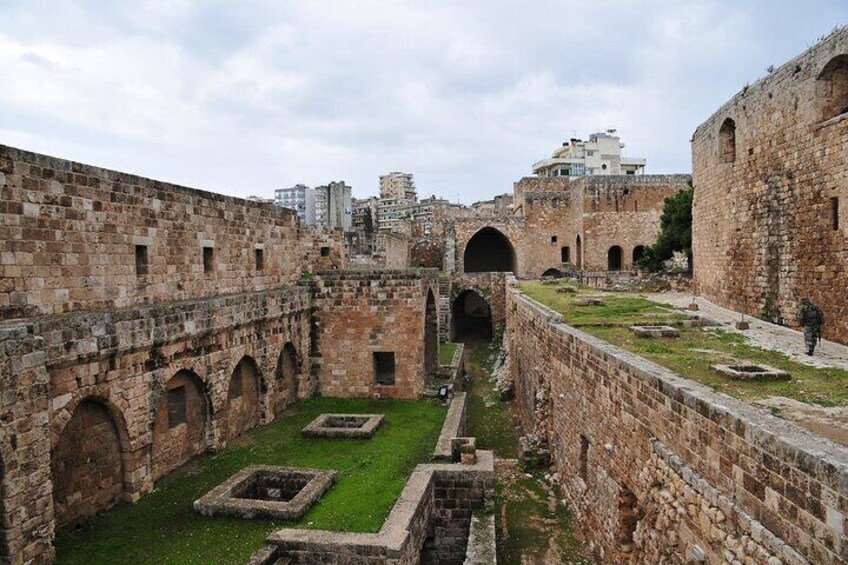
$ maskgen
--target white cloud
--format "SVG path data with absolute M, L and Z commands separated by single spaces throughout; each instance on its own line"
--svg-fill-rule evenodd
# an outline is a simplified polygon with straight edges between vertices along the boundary
M 756 79 L 767 65 L 786 61 L 848 16 L 848 7 L 835 0 L 789 3 L 777 9 L 774 2 L 623 0 L 579 4 L 552 0 L 527 3 L 474 0 L 465 2 L 361 1 L 226 2 L 222 0 L 34 3 L 22 1 L 5 6 L 0 28 L 0 61 L 6 78 L 0 82 L 0 142 L 228 194 L 270 193 L 275 187 L 345 178 L 359 194 L 374 193 L 378 175 L 392 169 L 415 172 L 420 192 L 472 201 L 510 190 L 513 182 L 564 139 L 616 127 L 632 156 L 647 156 L 649 172 L 686 172 L 690 170 L 688 141 L 694 128 L 745 83 Z

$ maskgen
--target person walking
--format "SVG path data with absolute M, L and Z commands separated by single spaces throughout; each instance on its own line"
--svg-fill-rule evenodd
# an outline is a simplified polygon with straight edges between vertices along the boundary
M 802 301 L 797 316 L 797 321 L 804 329 L 804 337 L 807 355 L 813 355 L 816 344 L 821 338 L 821 328 L 824 324 L 824 317 L 823 313 L 819 307 L 812 303 L 806 296 Z

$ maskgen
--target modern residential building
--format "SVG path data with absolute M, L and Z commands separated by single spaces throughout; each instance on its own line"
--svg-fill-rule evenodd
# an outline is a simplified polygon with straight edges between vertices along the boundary
M 352 199 L 353 207 L 351 235 L 349 237 L 349 255 L 372 255 L 375 249 L 377 226 L 377 214 L 379 199 L 374 196 L 363 199 Z
M 591 135 L 588 141 L 573 138 L 554 151 L 551 158 L 542 160 L 533 164 L 532 169 L 534 174 L 541 177 L 567 177 L 597 175 L 631 175 L 644 173 L 646 162 L 645 158 L 628 158 L 622 156 L 622 150 L 625 146 L 615 134 L 616 129 L 605 132 L 599 132 Z
M 315 221 L 316 225 L 327 227 L 331 229 L 341 229 L 346 232 L 351 231 L 353 209 L 351 193 L 351 187 L 343 181 L 334 181 L 322 186 L 315 187 Z
M 507 215 L 512 214 L 513 206 L 513 194 L 509 193 L 497 195 L 492 199 L 473 203 L 470 207 L 477 216 L 488 216 Z
M 291 209 L 295 211 L 300 219 L 302 225 L 316 225 L 316 207 L 315 190 L 302 184 L 298 184 L 293 187 L 279 189 L 275 190 L 275 196 L 274 201 L 277 206 Z
M 389 199 L 413 201 L 417 201 L 416 189 L 414 181 L 413 175 L 409 173 L 397 172 L 392 172 L 379 176 L 380 192 L 380 199 Z

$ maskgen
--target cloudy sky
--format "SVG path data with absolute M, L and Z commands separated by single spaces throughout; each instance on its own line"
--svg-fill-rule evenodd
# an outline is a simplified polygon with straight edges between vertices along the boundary
M 243 0 L 31 1 L 0 0 L 0 143 L 227 194 L 271 196 L 274 189 L 300 182 L 312 185 L 343 179 L 353 186 L 356 197 L 376 193 L 378 175 L 395 169 L 414 173 L 421 197 L 433 194 L 468 203 L 505 191 L 565 139 L 615 127 L 627 146 L 625 155 L 648 158 L 648 173 L 690 172 L 689 140 L 695 127 L 744 85 L 762 76 L 769 65 L 780 65 L 848 19 L 846 0 L 633 0 L 575 1 L 429 0 L 425 1 Z

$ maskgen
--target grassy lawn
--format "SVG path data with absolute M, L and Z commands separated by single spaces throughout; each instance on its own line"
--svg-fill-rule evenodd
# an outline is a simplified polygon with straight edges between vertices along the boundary
M 439 356 L 439 361 L 440 365 L 450 365 L 456 350 L 459 345 L 455 343 L 450 342 L 440 345 Z
M 636 296 L 607 293 L 602 294 L 605 306 L 577 306 L 573 304 L 574 294 L 556 294 L 556 287 L 527 282 L 521 284 L 521 290 L 531 297 L 562 313 L 564 321 L 608 342 L 653 361 L 677 373 L 735 397 L 748 401 L 773 396 L 784 396 L 804 402 L 826 406 L 848 406 L 848 371 L 834 368 L 821 369 L 794 362 L 781 353 L 750 346 L 743 334 L 712 328 L 701 329 L 681 327 L 681 337 L 668 339 L 637 338 L 626 326 L 636 323 L 667 323 L 687 318 L 682 314 L 673 312 L 670 308 Z M 768 364 L 788 371 L 793 377 L 788 381 L 737 381 L 718 375 L 709 368 L 710 364 L 741 361 Z
M 200 457 L 157 484 L 155 491 L 133 505 L 124 504 L 92 519 L 90 526 L 82 530 L 61 532 L 57 536 L 57 563 L 74 564 L 109 563 L 244 563 L 271 531 L 285 526 L 358 532 L 375 532 L 379 530 L 415 465 L 429 460 L 445 415 L 445 408 L 429 401 L 376 401 L 357 399 L 314 398 L 295 406 L 289 416 L 268 426 L 255 429 L 236 441 L 218 455 Z M 243 520 L 232 518 L 207 518 L 195 513 L 192 506 L 193 501 L 243 467 L 252 464 L 267 464 L 335 469 L 339 480 L 298 524 L 269 520 Z M 386 421 L 371 440 L 302 438 L 299 431 L 319 414 L 327 412 L 384 413 Z

